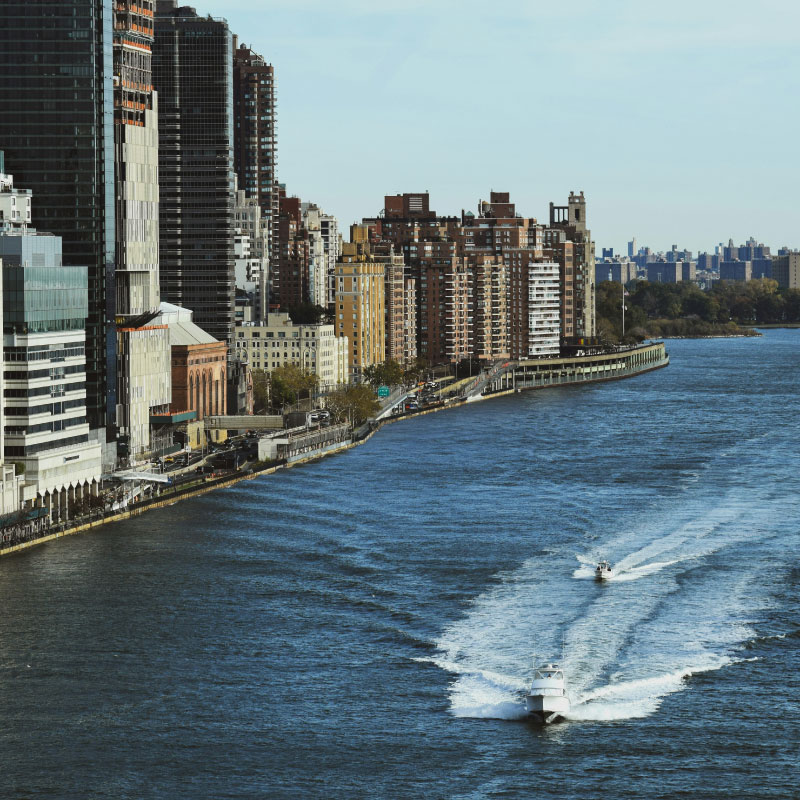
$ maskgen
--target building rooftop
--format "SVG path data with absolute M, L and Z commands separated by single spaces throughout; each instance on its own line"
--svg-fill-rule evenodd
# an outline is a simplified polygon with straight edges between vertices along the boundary
M 158 318 L 153 322 L 166 324 L 170 331 L 170 346 L 186 346 L 204 344 L 218 343 L 217 339 L 192 322 L 193 312 L 188 309 L 168 303 L 162 302 L 159 307 Z

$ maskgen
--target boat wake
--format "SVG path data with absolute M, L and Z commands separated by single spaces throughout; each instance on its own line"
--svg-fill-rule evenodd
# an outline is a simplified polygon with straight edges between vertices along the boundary
M 677 509 L 667 503 L 640 516 L 641 522 L 607 540 L 589 531 L 593 552 L 577 555 L 580 565 L 576 570 L 571 556 L 555 551 L 530 560 L 474 600 L 465 617 L 450 624 L 434 643 L 442 656 L 434 662 L 454 676 L 449 688 L 450 714 L 461 717 L 517 719 L 524 715 L 521 696 L 530 679 L 531 660 L 557 659 L 564 668 L 572 707 L 568 719 L 589 721 L 634 719 L 655 713 L 669 696 L 683 691 L 691 675 L 716 672 L 742 661 L 770 602 L 768 578 L 785 560 L 797 538 L 798 505 L 793 493 L 761 486 L 749 491 L 746 497 L 733 490 L 713 498 L 698 484 L 695 497 L 683 496 Z M 588 586 L 596 565 L 602 557 L 611 560 L 615 572 L 607 586 Z
M 680 563 L 680 558 L 668 561 L 655 562 L 627 568 L 622 564 L 612 564 L 613 573 L 604 579 L 608 582 L 620 582 L 636 580 L 658 572 L 667 567 Z M 583 565 L 573 572 L 573 578 L 585 580 L 596 580 L 596 561 L 591 562 L 585 561 L 583 556 L 577 556 Z
M 612 721 L 645 717 L 657 711 L 666 696 L 684 688 L 686 679 L 696 674 L 718 670 L 743 659 L 734 659 L 727 657 L 710 658 L 706 664 L 693 667 L 687 667 L 667 673 L 637 680 L 623 681 L 615 681 L 587 692 L 575 699 L 568 717 L 573 720 L 588 721 Z
M 454 716 L 485 719 L 517 720 L 527 718 L 527 712 L 523 701 L 515 698 L 520 696 L 527 686 L 527 682 L 519 677 L 499 674 L 484 670 L 465 672 L 460 664 L 443 659 L 429 658 L 415 658 L 416 661 L 435 664 L 441 669 L 457 676 L 451 688 L 451 712 Z

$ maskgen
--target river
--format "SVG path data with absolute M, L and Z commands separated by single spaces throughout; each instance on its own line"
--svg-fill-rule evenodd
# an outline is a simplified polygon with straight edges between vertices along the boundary
M 523 393 L 388 425 L 363 446 L 322 461 L 265 477 L 0 560 L 0 796 L 11 798 L 577 798 L 797 798 L 800 775 L 800 599 L 800 413 L 800 331 L 776 330 L 760 338 L 670 341 L 670 367 L 620 382 Z M 544 729 L 525 720 L 521 701 L 534 659 L 563 658 L 572 700 L 571 719 Z M 615 564 L 616 577 L 604 586 L 592 581 L 592 565 L 602 557 Z

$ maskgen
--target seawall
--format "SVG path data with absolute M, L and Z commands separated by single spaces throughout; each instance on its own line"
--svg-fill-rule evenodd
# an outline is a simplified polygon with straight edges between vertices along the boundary
M 554 359 L 541 359 L 506 363 L 486 385 L 485 392 L 470 398 L 454 398 L 439 405 L 386 418 L 363 432 L 362 436 L 290 456 L 282 462 L 258 469 L 251 469 L 200 485 L 181 490 L 169 496 L 161 496 L 133 505 L 122 511 L 79 524 L 75 526 L 0 549 L 0 557 L 16 553 L 63 537 L 90 531 L 105 525 L 134 517 L 154 508 L 160 508 L 219 489 L 229 488 L 239 482 L 274 473 L 278 470 L 304 464 L 351 449 L 366 442 L 385 424 L 449 409 L 473 400 L 484 400 L 529 390 L 576 384 L 604 382 L 632 377 L 665 367 L 670 363 L 663 341 L 614 353 Z

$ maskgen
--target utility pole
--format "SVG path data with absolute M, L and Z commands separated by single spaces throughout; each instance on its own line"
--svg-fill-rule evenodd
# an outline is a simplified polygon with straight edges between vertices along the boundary
M 622 336 L 624 340 L 625 328 L 625 300 L 626 292 L 624 283 L 621 284 L 622 290 Z

